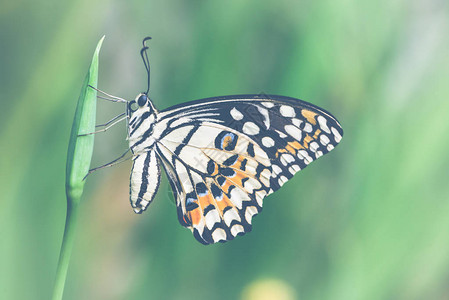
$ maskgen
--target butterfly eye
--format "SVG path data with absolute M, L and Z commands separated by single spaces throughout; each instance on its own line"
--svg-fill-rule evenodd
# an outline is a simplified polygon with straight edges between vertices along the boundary
M 139 107 L 139 105 L 135 102 L 137 101 L 131 101 L 128 106 L 128 107 L 131 112 L 135 112 Z M 139 99 L 140 101 L 140 98 Z
M 147 95 L 143 94 L 138 98 L 137 103 L 140 107 L 142 107 L 146 104 L 148 99 Z

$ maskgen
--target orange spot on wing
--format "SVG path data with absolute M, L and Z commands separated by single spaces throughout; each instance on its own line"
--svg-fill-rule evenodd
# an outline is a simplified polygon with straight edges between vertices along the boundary
M 198 203 L 202 211 L 208 206 L 211 204 L 213 204 L 213 196 L 209 193 L 203 196 L 199 197 L 198 198 Z
M 229 188 L 232 186 L 236 186 L 243 187 L 242 179 L 249 177 L 245 172 L 238 170 L 234 170 L 236 174 L 231 178 L 227 179 L 221 188 L 227 195 L 229 192 Z
M 296 151 L 294 147 L 290 145 L 290 142 L 286 147 L 285 149 L 292 154 L 296 154 Z
M 232 182 L 236 185 L 243 187 L 243 185 L 242 180 L 248 177 L 249 176 L 245 173 L 241 171 L 235 170 L 236 172 L 236 176 L 232 177 Z
M 309 147 L 309 145 L 308 145 L 313 139 L 311 136 L 307 135 L 304 139 L 304 148 L 308 149 Z
M 223 186 L 221 187 L 222 189 L 225 193 L 229 193 L 229 188 L 233 185 L 231 181 L 227 180 L 226 180 Z
M 297 141 L 292 141 L 294 142 L 288 142 L 287 146 L 285 148 L 279 149 L 277 150 L 276 154 L 276 158 L 278 158 L 280 154 L 285 153 L 290 153 L 294 155 L 296 155 L 297 150 L 305 148 Z
M 318 128 L 315 132 L 314 137 L 313 135 L 313 139 L 317 139 L 318 136 L 321 132 L 320 128 L 319 130 Z
M 315 117 L 317 114 L 311 111 L 304 109 L 301 112 L 301 113 L 308 121 L 309 122 L 314 125 L 316 125 L 316 122 Z
M 239 155 L 238 158 L 234 164 L 229 167 L 240 169 L 242 162 L 245 158 L 244 157 Z
M 297 141 L 294 141 L 292 142 L 287 143 L 292 147 L 298 150 L 301 149 L 305 148 Z
M 223 210 L 227 207 L 229 206 L 234 207 L 234 206 L 230 199 L 224 194 L 223 195 L 223 199 L 220 201 L 217 200 L 216 202 L 221 215 L 223 214 Z
M 222 149 L 223 147 L 223 149 L 227 147 L 233 140 L 231 136 L 226 136 L 223 141 Z
M 196 208 L 188 213 L 188 216 L 191 221 L 192 225 L 198 225 L 202 217 L 201 209 L 200 208 Z
M 280 154 L 284 153 L 288 153 L 288 150 L 285 148 L 280 148 L 282 149 L 278 149 L 275 155 L 276 157 L 277 158 L 278 158 Z

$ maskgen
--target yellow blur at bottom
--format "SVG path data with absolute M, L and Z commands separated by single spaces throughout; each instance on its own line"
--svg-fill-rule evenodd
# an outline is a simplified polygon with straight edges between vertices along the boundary
M 278 279 L 261 279 L 254 282 L 250 284 L 243 290 L 241 298 L 243 300 L 270 300 L 274 299 L 279 300 L 290 300 L 299 299 L 297 296 L 295 291 L 290 285 L 283 281 Z

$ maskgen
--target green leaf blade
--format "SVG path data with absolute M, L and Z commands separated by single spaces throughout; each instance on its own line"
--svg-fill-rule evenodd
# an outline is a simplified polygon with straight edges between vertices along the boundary
M 89 171 L 94 145 L 94 135 L 79 136 L 81 135 L 95 131 L 96 115 L 96 98 L 97 94 L 96 90 L 92 89 L 89 85 L 96 88 L 98 80 L 98 60 L 99 53 L 104 37 L 104 35 L 98 43 L 92 59 L 92 61 L 82 87 L 77 106 L 71 132 L 68 150 L 66 169 L 66 192 L 68 202 L 74 201 L 78 203 L 83 191 L 85 182 L 84 178 Z

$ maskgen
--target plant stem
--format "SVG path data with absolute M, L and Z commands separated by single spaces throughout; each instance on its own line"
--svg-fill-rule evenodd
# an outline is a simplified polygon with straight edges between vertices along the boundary
M 68 204 L 67 211 L 66 220 L 62 244 L 57 268 L 55 284 L 54 287 L 52 300 L 61 300 L 63 295 L 71 253 L 72 253 L 74 239 L 78 213 L 79 203 L 79 199 L 71 199 L 68 195 Z

